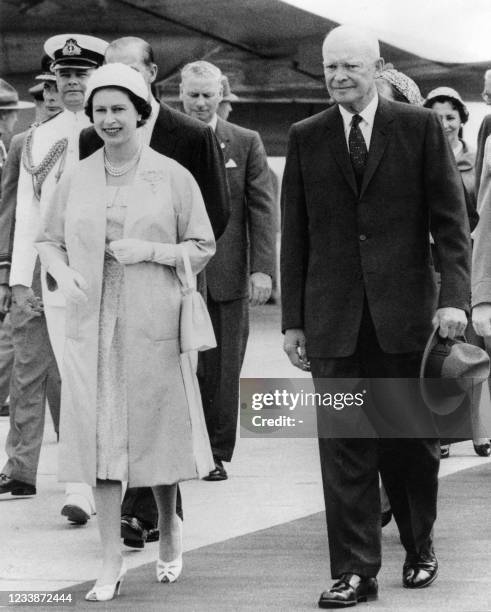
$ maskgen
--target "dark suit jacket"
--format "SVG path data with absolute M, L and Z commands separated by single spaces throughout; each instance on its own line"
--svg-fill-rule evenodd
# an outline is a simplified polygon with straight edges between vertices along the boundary
M 441 261 L 442 283 L 438 305 L 468 309 L 470 295 L 469 278 L 470 240 L 462 182 L 452 152 L 436 115 L 428 110 L 385 100 L 380 97 L 373 128 L 366 170 L 359 195 L 349 156 L 341 115 L 337 106 L 294 125 L 291 129 L 283 185 L 283 223 L 281 265 L 283 329 L 304 328 L 307 340 L 307 352 L 310 357 L 333 358 L 351 355 L 355 352 L 365 293 L 381 348 L 388 353 L 402 353 L 422 350 L 429 335 L 437 297 L 431 262 L 429 232 L 433 235 Z
M 23 144 L 27 131 L 13 136 L 10 145 L 6 161 L 2 173 L 2 179 L 0 213 L 0 284 L 8 284 L 9 280 L 15 225 L 15 213 L 17 197 L 17 189 Z
M 175 160 L 190 171 L 200 187 L 213 230 L 216 238 L 222 234 L 226 227 L 230 212 L 227 186 L 223 158 L 211 128 L 200 122 L 189 117 L 184 114 L 161 103 L 159 113 L 151 136 L 150 147 L 162 154 Z M 102 146 L 103 142 L 96 133 L 94 128 L 90 127 L 82 131 L 80 135 L 80 159 L 86 158 Z
M 483 162 L 484 149 L 486 140 L 489 134 L 491 134 L 491 114 L 487 114 L 484 118 L 481 124 L 478 134 L 478 138 L 475 167 L 475 179 L 476 183 L 475 192 L 477 198 L 479 191 Z
M 217 242 L 216 253 L 206 268 L 206 274 L 208 289 L 212 298 L 217 301 L 227 301 L 247 297 L 249 273 L 262 272 L 272 277 L 274 272 L 276 227 L 275 222 L 275 205 L 273 187 L 265 150 L 258 133 L 225 121 L 219 118 L 215 133 L 223 152 L 230 193 L 230 201 L 231 215 L 225 232 Z

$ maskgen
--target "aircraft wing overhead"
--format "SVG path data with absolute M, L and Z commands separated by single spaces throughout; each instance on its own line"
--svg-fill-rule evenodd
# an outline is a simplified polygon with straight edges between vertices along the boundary
M 325 100 L 320 49 L 325 34 L 342 20 L 342 9 L 354 4 L 355 0 L 291 0 L 287 2 L 273 0 L 69 0 L 0 0 L 0 40 L 3 52 L 0 56 L 0 75 L 32 75 L 38 72 L 43 42 L 48 36 L 63 32 L 79 32 L 93 34 L 109 40 L 121 35 L 137 35 L 148 40 L 154 48 L 161 78 L 171 80 L 183 63 L 205 57 L 234 69 L 234 90 L 245 98 L 254 99 L 265 96 L 272 100 L 312 99 Z M 403 47 L 403 38 L 391 35 L 386 40 L 381 36 L 383 57 L 416 80 L 424 93 L 436 86 L 443 84 L 455 87 L 468 99 L 476 99 L 481 89 L 482 72 L 489 66 L 481 61 L 455 64 L 428 59 L 415 53 L 417 46 Z M 373 11 L 389 0 L 380 0 L 362 3 L 357 0 L 358 5 L 367 6 Z M 399 1 L 391 0 L 387 10 L 397 14 Z M 321 15 L 304 8 L 323 7 Z M 426 34 L 431 35 L 431 23 Z

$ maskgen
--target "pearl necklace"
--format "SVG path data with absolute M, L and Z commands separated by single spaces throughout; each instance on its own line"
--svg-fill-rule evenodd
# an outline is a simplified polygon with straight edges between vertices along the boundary
M 109 175 L 114 177 L 118 177 L 123 175 L 130 171 L 139 159 L 141 153 L 142 147 L 140 146 L 137 151 L 134 157 L 124 164 L 120 166 L 115 166 L 111 164 L 107 156 L 106 150 L 104 148 L 104 163 L 105 169 Z

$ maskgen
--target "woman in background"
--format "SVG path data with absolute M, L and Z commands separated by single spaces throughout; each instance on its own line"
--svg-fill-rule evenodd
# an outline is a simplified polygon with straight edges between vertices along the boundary
M 462 178 L 470 227 L 471 232 L 475 229 L 479 219 L 477 211 L 475 189 L 475 151 L 470 148 L 463 138 L 463 126 L 467 121 L 469 116 L 468 109 L 457 91 L 448 87 L 440 87 L 431 91 L 424 102 L 424 106 L 436 112 L 440 118 L 443 128 L 453 152 Z M 473 444 L 476 454 L 483 457 L 491 456 L 491 445 L 489 439 L 482 436 L 482 429 L 480 411 L 485 408 L 484 402 L 478 400 L 473 405 L 472 425 L 473 433 Z M 466 339 L 471 343 L 482 347 L 482 341 L 476 334 L 470 323 L 466 330 Z M 447 458 L 450 453 L 450 444 L 441 444 L 441 458 Z M 434 259 L 436 269 L 438 270 L 438 260 L 435 252 Z

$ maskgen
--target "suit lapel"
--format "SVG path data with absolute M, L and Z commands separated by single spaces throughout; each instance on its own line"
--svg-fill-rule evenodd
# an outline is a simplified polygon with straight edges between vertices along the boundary
M 329 132 L 327 142 L 330 150 L 341 170 L 346 180 L 356 195 L 358 192 L 356 180 L 349 155 L 344 128 L 343 120 L 337 106 L 328 111 L 327 128 Z
M 383 98 L 379 96 L 379 104 L 375 115 L 371 138 L 369 151 L 360 194 L 362 196 L 374 174 L 380 162 L 389 139 L 392 127 L 393 116 L 388 102 Z
M 150 141 L 150 147 L 155 150 L 167 156 L 172 157 L 178 138 L 178 132 L 172 114 L 165 105 L 161 103 L 159 111 L 152 133 Z
M 215 133 L 216 137 L 218 141 L 223 154 L 225 164 L 230 157 L 230 152 L 228 148 L 230 144 L 230 137 L 227 129 L 226 124 L 222 119 L 218 118 Z

